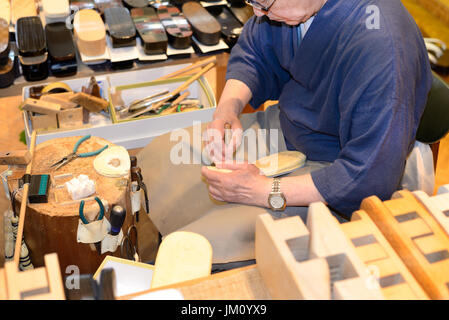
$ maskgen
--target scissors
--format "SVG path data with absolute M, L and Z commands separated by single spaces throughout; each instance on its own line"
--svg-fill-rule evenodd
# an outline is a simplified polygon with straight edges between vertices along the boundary
M 83 153 L 78 154 L 76 153 L 79 147 L 83 142 L 91 137 L 90 133 L 89 135 L 85 135 L 85 136 L 78 140 L 74 147 L 73 152 L 65 156 L 58 161 L 51 165 L 50 168 L 55 168 L 55 171 L 65 165 L 69 162 L 79 157 L 89 157 L 97 155 L 107 148 L 108 148 L 108 144 L 102 148 L 95 151 Z
M 122 258 L 134 261 L 139 261 L 140 259 L 138 256 L 137 234 L 137 229 L 135 225 L 131 225 L 133 226 L 130 226 L 127 233 L 124 237 L 121 244 L 121 256 Z

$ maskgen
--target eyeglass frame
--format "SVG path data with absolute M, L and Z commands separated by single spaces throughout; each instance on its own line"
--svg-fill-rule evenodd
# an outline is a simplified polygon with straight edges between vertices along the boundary
M 268 6 L 263 6 L 258 2 L 255 0 L 245 0 L 246 3 L 251 6 L 260 10 L 265 11 L 263 12 L 268 12 L 275 2 L 277 0 L 273 0 Z

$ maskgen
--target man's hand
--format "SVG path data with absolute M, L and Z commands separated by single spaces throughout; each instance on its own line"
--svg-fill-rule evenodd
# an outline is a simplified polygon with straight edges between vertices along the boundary
M 213 121 L 208 126 L 204 134 L 205 147 L 212 162 L 219 163 L 227 159 L 231 159 L 233 154 L 241 144 L 242 134 L 242 126 L 238 117 L 251 97 L 251 92 L 246 84 L 238 80 L 232 79 L 227 81 L 219 103 L 213 117 Z M 232 138 L 228 145 L 224 144 L 225 130 L 225 124 L 229 124 L 231 127 Z
M 241 143 L 243 129 L 240 120 L 234 114 L 222 114 L 210 123 L 208 125 L 204 135 L 205 147 L 211 160 L 216 164 L 232 158 L 233 153 L 237 150 Z M 230 125 L 230 131 L 231 134 L 230 141 L 225 141 L 225 127 L 226 123 Z
M 246 163 L 224 163 L 216 168 L 233 170 L 229 173 L 224 173 L 211 170 L 206 167 L 202 167 L 202 173 L 204 177 L 209 185 L 209 193 L 216 200 L 264 207 L 268 207 L 268 197 L 271 190 L 271 186 L 272 180 L 262 175 L 256 165 Z

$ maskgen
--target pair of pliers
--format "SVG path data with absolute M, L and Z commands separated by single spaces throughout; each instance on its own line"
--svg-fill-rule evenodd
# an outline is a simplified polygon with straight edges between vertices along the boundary
M 107 145 L 100 149 L 90 152 L 82 153 L 78 154 L 76 153 L 79 147 L 83 142 L 91 137 L 90 133 L 89 135 L 85 135 L 85 136 L 78 140 L 74 147 L 73 152 L 65 156 L 58 161 L 51 165 L 50 168 L 55 168 L 55 172 L 57 170 L 71 161 L 79 157 L 89 157 L 97 155 L 107 148 L 108 148 L 108 145 Z
M 85 202 L 83 199 L 80 203 L 79 210 L 79 216 L 83 224 L 89 224 L 89 221 L 85 218 L 84 213 L 84 206 Z M 101 200 L 97 197 L 95 197 L 95 199 L 98 204 L 100 208 L 100 214 L 99 214 L 97 219 L 98 221 L 102 220 L 104 216 L 105 210 L 104 206 Z M 101 255 L 101 241 L 94 243 L 96 249 L 99 255 Z
M 81 221 L 85 224 L 89 224 L 89 221 L 85 218 L 84 213 L 84 206 L 85 202 L 83 199 L 80 203 L 79 210 L 79 214 Z M 105 210 L 105 209 L 101 200 L 97 197 L 95 197 L 95 199 L 98 204 L 100 208 L 100 213 L 97 220 L 102 220 L 104 216 Z

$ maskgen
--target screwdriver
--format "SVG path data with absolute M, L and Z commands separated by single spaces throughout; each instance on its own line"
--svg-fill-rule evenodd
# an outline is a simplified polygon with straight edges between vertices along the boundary
M 126 215 L 126 211 L 123 207 L 119 205 L 115 205 L 112 209 L 110 215 L 111 224 L 111 228 L 110 235 L 115 236 L 119 234 L 124 222 Z

